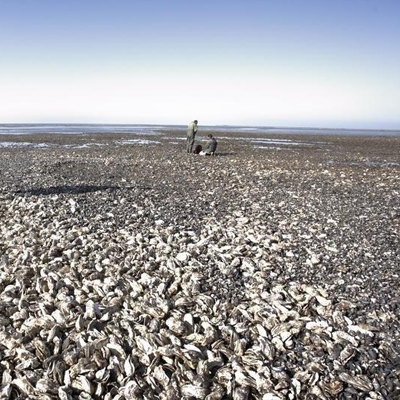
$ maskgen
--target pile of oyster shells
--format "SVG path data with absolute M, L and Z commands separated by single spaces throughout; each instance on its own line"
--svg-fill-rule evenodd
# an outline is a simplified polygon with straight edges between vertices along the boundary
M 311 154 L 275 154 L 249 153 L 244 144 L 234 143 L 225 156 L 202 158 L 156 147 L 73 152 L 41 151 L 11 151 L 3 156 L 3 188 L 0 192 L 0 398 L 59 399 L 360 399 L 397 399 L 400 395 L 398 287 L 398 203 L 389 203 L 398 183 L 398 167 L 374 171 L 367 177 L 361 168 L 309 161 Z M 358 197 L 367 184 L 382 183 L 381 190 Z M 376 229 L 382 218 L 388 222 Z

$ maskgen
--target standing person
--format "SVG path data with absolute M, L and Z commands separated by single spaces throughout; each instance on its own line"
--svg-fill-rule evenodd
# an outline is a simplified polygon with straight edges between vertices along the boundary
M 187 153 L 192 153 L 193 151 L 193 147 L 196 133 L 197 133 L 198 128 L 197 126 L 198 122 L 197 120 L 193 120 L 188 126 L 187 133 L 187 145 L 186 149 Z
M 205 150 L 200 153 L 200 155 L 215 155 L 215 153 L 217 146 L 217 140 L 211 135 L 213 134 L 208 134 L 208 139 Z

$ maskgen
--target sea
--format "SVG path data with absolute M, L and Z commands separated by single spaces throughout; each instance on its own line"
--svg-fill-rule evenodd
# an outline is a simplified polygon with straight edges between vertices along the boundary
M 115 133 L 132 133 L 136 135 L 154 135 L 166 130 L 185 130 L 187 125 L 164 125 L 130 124 L 52 124 L 0 124 L 0 135 L 8 135 L 35 134 L 39 133 L 50 134 L 87 134 L 96 133 L 100 134 Z M 213 131 L 214 132 L 241 132 L 251 134 L 294 134 L 317 135 L 373 136 L 400 136 L 400 130 L 355 129 L 338 128 L 332 129 L 324 128 L 290 127 L 256 126 L 236 126 L 228 125 L 202 126 L 198 128 L 203 132 Z

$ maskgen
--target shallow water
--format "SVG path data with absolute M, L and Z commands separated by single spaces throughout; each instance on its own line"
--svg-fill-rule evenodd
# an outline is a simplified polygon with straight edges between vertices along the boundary
M 35 134 L 39 133 L 50 134 L 69 134 L 110 133 L 131 133 L 139 135 L 157 135 L 166 130 L 186 130 L 186 125 L 154 125 L 132 124 L 0 124 L 0 134 L 14 135 L 25 134 Z M 237 132 L 263 134 L 293 134 L 316 135 L 376 136 L 400 136 L 400 130 L 386 130 L 344 129 L 339 129 L 293 127 L 235 126 L 226 125 L 222 126 L 200 126 L 201 131 L 228 132 L 226 131 Z

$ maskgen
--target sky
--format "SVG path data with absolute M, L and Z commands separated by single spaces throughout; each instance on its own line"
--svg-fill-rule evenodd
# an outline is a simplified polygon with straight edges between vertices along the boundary
M 226 125 L 385 129 L 400 129 L 400 0 L 66 0 L 0 0 L 0 123 L 85 123 L 186 124 L 196 118 L 200 125 Z

